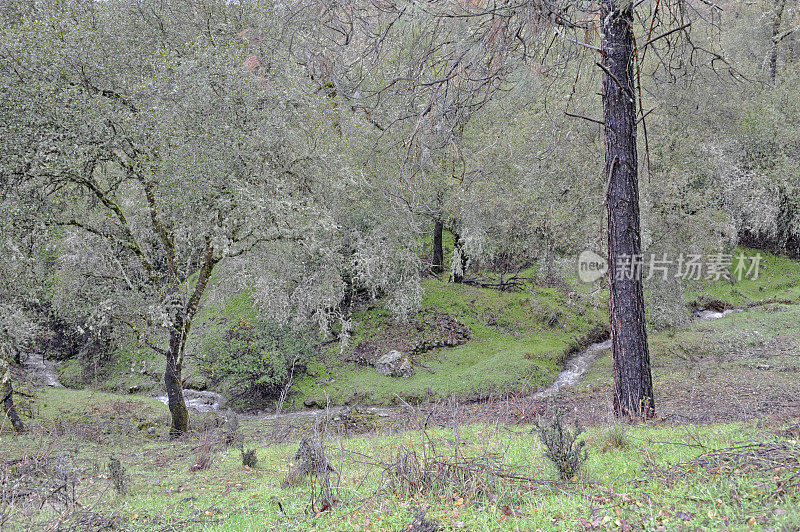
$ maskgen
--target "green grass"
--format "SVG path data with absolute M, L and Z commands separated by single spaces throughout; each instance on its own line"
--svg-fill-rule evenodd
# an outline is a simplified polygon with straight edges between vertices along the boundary
M 115 424 L 135 423 L 114 404 L 128 404 L 130 398 L 78 391 L 48 390 L 41 393 L 40 400 L 63 402 L 61 408 L 41 407 L 38 418 L 42 425 L 19 437 L 0 432 L 0 442 L 6 460 L 32 455 L 67 456 L 74 461 L 78 478 L 76 489 L 84 507 L 118 519 L 123 528 L 134 530 L 187 528 L 194 530 L 399 530 L 411 523 L 413 509 L 420 509 L 448 530 L 574 530 L 594 521 L 600 528 L 618 530 L 626 524 L 636 529 L 655 530 L 662 526 L 669 530 L 719 529 L 742 530 L 765 527 L 793 529 L 800 524 L 800 499 L 796 490 L 777 498 L 778 483 L 797 473 L 800 450 L 795 433 L 786 433 L 786 424 L 757 422 L 704 425 L 642 424 L 625 430 L 626 446 L 609 446 L 611 435 L 620 435 L 616 426 L 589 427 L 583 436 L 590 456 L 576 482 L 558 483 L 555 467 L 544 458 L 542 446 L 527 426 L 470 424 L 437 428 L 424 434 L 417 431 L 327 439 L 328 457 L 338 474 L 334 475 L 336 506 L 322 515 L 310 510 L 312 487 L 308 481 L 284 489 L 280 483 L 288 472 L 298 441 L 268 444 L 253 437 L 270 423 L 253 419 L 242 422 L 248 446 L 257 448 L 259 463 L 255 469 L 243 469 L 238 449 L 218 447 L 210 469 L 192 472 L 200 440 L 197 434 L 175 443 L 163 439 L 151 440 L 135 429 L 107 434 L 75 429 L 76 422 L 57 435 L 43 429 L 59 419 L 105 422 L 112 418 Z M 481 492 L 468 482 L 450 481 L 434 484 L 431 490 L 401 494 L 390 491 L 385 470 L 402 448 L 435 454 L 439 460 L 463 463 L 493 455 L 508 472 L 540 482 L 532 484 L 487 476 Z M 760 462 L 705 464 L 692 461 L 703 453 L 755 442 L 779 443 L 787 451 L 780 457 L 770 454 L 767 468 Z M 110 489 L 105 467 L 111 455 L 119 458 L 129 474 L 129 492 L 122 497 Z M 8 530 L 29 522 L 50 523 L 62 514 L 47 507 L 31 514 L 13 513 Z M 146 400 L 131 405 L 138 415 L 160 406 Z
M 326 369 L 318 369 L 316 377 L 307 378 L 297 384 L 298 400 L 312 399 L 323 405 L 328 399 L 335 405 L 352 399 L 375 404 L 394 403 L 398 396 L 413 402 L 447 397 L 454 394 L 463 398 L 484 396 L 493 392 L 504 392 L 545 385 L 556 376 L 565 352 L 581 343 L 587 335 L 602 325 L 604 317 L 601 310 L 587 307 L 554 288 L 536 288 L 535 293 L 503 292 L 427 279 L 423 284 L 424 294 L 421 313 L 435 312 L 448 314 L 470 328 L 472 336 L 470 341 L 460 346 L 436 349 L 423 355 L 420 360 L 430 371 L 418 366 L 412 378 L 385 377 L 371 367 L 361 367 L 346 363 L 335 362 L 338 353 L 330 353 Z M 379 304 L 356 315 L 352 347 L 362 341 L 380 337 L 386 329 L 392 326 L 392 317 Z
M 446 313 L 470 328 L 473 338 L 461 346 L 435 349 L 418 358 L 428 369 L 418 366 L 415 375 L 407 380 L 379 375 L 374 369 L 341 361 L 338 343 L 332 346 L 309 364 L 310 372 L 295 384 L 287 406 L 300 409 L 305 404 L 342 404 L 348 402 L 367 404 L 387 404 L 397 402 L 399 397 L 410 402 L 426 401 L 455 395 L 463 399 L 482 397 L 495 392 L 509 392 L 546 385 L 556 376 L 565 351 L 578 345 L 596 328 L 607 322 L 606 292 L 570 279 L 571 296 L 556 288 L 532 286 L 532 293 L 502 292 L 430 279 L 423 282 L 424 295 L 421 313 Z M 687 305 L 752 306 L 768 300 L 800 300 L 800 262 L 762 252 L 763 258 L 758 278 L 739 281 L 700 281 L 689 283 L 686 292 Z M 143 394 L 160 394 L 164 359 L 150 350 L 128 342 L 118 349 L 105 378 L 95 384 L 104 390 L 125 393 L 132 388 Z M 184 373 L 190 388 L 203 388 L 206 384 L 195 356 L 204 337 L 219 335 L 222 325 L 244 319 L 251 320 L 257 315 L 249 292 L 245 291 L 223 301 L 207 302 L 201 308 L 187 346 L 188 354 Z M 354 315 L 354 333 L 349 350 L 363 341 L 379 339 L 397 325 L 380 300 Z M 693 324 L 683 331 L 661 331 L 650 335 L 655 363 L 667 352 L 698 349 L 705 340 L 704 325 Z M 601 359 L 587 383 L 607 382 L 608 360 Z M 76 366 L 70 362 L 61 368 L 67 384 L 75 382 Z M 742 332 L 735 328 L 715 341 L 719 344 Z M 445 248 L 450 250 L 452 235 L 447 232 Z M 756 251 L 744 249 L 748 256 Z M 534 267 L 524 275 L 534 274 Z
M 733 307 L 739 307 L 771 300 L 790 300 L 797 301 L 800 297 L 800 262 L 788 258 L 746 248 L 738 248 L 733 254 L 734 258 L 731 267 L 732 273 L 736 262 L 735 258 L 741 251 L 750 258 L 759 252 L 762 257 L 759 274 L 756 279 L 746 278 L 732 282 L 723 280 L 717 281 L 705 280 L 691 283 L 687 289 L 686 296 L 688 302 L 702 305 L 708 301 L 719 301 Z

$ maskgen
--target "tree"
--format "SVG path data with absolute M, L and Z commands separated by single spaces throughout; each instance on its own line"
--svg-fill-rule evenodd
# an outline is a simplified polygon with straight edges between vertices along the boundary
M 633 7 L 631 2 L 616 0 L 604 0 L 601 5 L 602 33 L 602 63 L 603 77 L 602 94 L 604 114 L 605 146 L 605 173 L 607 177 L 606 209 L 607 214 L 609 302 L 614 380 L 613 404 L 616 415 L 647 419 L 654 415 L 653 391 L 646 328 L 642 282 L 639 270 L 635 264 L 642 257 L 638 181 L 638 158 L 636 142 L 637 114 L 634 71 L 636 50 L 633 34 Z
M 312 95 L 300 84 L 287 84 L 301 67 L 286 58 L 287 48 L 274 46 L 278 24 L 262 25 L 258 32 L 242 31 L 270 18 L 268 6 L 199 0 L 185 3 L 74 2 L 56 1 L 25 6 L 20 24 L 3 34 L 2 62 L 7 99 L 2 106 L 16 122 L 7 140 L 14 157 L 3 161 L 3 173 L 23 194 L 37 197 L 41 205 L 38 217 L 53 230 L 63 250 L 58 275 L 64 295 L 94 307 L 91 311 L 133 331 L 141 342 L 166 357 L 164 380 L 172 419 L 171 436 L 179 436 L 188 430 L 188 414 L 182 392 L 182 370 L 193 322 L 220 265 L 241 260 L 245 255 L 287 253 L 301 241 L 312 241 L 328 220 L 314 199 L 319 189 L 320 151 L 309 129 L 326 127 L 326 114 L 316 114 L 314 102 L 325 97 Z M 269 269 L 273 261 L 258 261 L 250 268 Z M 50 51 L 45 58 L 37 52 L 42 46 Z

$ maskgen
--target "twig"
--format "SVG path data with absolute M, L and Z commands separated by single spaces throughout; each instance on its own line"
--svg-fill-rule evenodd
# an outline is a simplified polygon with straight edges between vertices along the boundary
M 581 115 L 575 114 L 565 111 L 564 113 L 565 115 L 570 117 L 583 119 L 600 125 L 605 126 L 605 122 L 604 121 L 591 118 Z

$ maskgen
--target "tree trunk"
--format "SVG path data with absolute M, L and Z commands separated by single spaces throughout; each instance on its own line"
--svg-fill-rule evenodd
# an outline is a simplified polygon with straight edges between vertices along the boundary
M 177 310 L 170 334 L 170 344 L 166 356 L 165 384 L 172 421 L 170 432 L 171 439 L 179 437 L 188 431 L 188 411 L 183 397 L 181 374 L 185 351 L 186 340 L 191 329 L 193 319 L 199 307 L 200 302 L 215 266 L 220 259 L 215 256 L 210 237 L 207 237 L 203 264 L 198 273 L 197 282 L 191 296 L 184 306 Z
M 453 230 L 454 239 L 453 260 L 451 271 L 450 281 L 454 283 L 462 283 L 465 274 L 468 261 L 464 249 L 464 243 L 459 233 Z
M 182 380 L 181 376 L 182 368 L 182 355 L 183 343 L 181 337 L 180 329 L 171 332 L 169 352 L 167 354 L 166 368 L 164 377 L 165 381 L 165 387 L 168 399 L 168 405 L 172 419 L 170 431 L 170 437 L 174 439 L 180 437 L 188 431 L 188 410 L 186 406 L 182 391 Z
M 433 243 L 432 272 L 438 275 L 442 274 L 444 270 L 443 233 L 443 223 L 441 218 L 436 218 L 434 222 Z
M 4 413 L 11 423 L 15 432 L 23 432 L 25 428 L 23 423 L 17 413 L 13 400 L 13 388 L 11 379 L 10 368 L 8 364 L 4 362 L 0 364 L 0 371 L 2 374 L 0 382 L 0 394 L 2 397 L 2 407 Z
M 772 46 L 770 57 L 770 62 L 769 66 L 770 70 L 770 80 L 773 85 L 775 83 L 777 74 L 777 63 L 779 48 L 779 38 L 783 12 L 785 8 L 786 0 L 776 0 L 775 7 L 775 12 L 773 17 Z
M 641 269 L 633 268 L 630 276 L 620 275 L 620 264 L 634 263 L 641 258 L 640 225 L 636 136 L 636 104 L 634 78 L 635 49 L 632 26 L 633 22 L 633 10 L 628 0 L 602 0 L 603 38 L 602 44 L 604 69 L 602 94 L 605 126 L 605 169 L 607 182 L 607 205 L 609 280 L 609 302 L 612 345 L 614 388 L 614 410 L 616 415 L 634 418 L 651 418 L 654 414 L 653 392 L 645 320 Z

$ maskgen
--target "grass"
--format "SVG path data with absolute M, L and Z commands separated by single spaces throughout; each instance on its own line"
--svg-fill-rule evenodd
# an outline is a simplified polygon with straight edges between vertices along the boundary
M 309 364 L 310 373 L 296 383 L 286 406 L 292 408 L 315 405 L 354 403 L 369 404 L 390 404 L 402 400 L 415 403 L 454 395 L 464 400 L 535 388 L 548 384 L 556 375 L 565 352 L 580 346 L 607 321 L 604 291 L 570 278 L 568 288 L 534 287 L 530 293 L 502 292 L 430 279 L 423 282 L 424 296 L 420 316 L 422 321 L 434 314 L 446 314 L 468 327 L 472 333 L 471 340 L 459 346 L 433 349 L 416 358 L 420 363 L 413 377 L 405 379 L 382 376 L 369 366 L 360 366 L 340 360 L 339 344 L 332 346 Z M 689 306 L 747 307 L 767 301 L 800 299 L 800 262 L 762 252 L 760 274 L 757 279 L 744 279 L 734 284 L 727 281 L 696 281 L 687 285 L 686 300 Z M 132 390 L 142 394 L 160 394 L 163 358 L 129 341 L 118 349 L 107 371 L 108 377 L 95 384 L 103 390 L 122 393 Z M 207 302 L 201 309 L 187 347 L 188 355 L 184 373 L 188 387 L 203 389 L 207 384 L 195 356 L 205 338 L 219 336 L 223 325 L 242 319 L 253 319 L 256 315 L 249 293 L 245 291 L 223 301 Z M 391 332 L 415 339 L 422 334 L 395 323 L 380 300 L 359 311 L 354 317 L 354 334 L 348 351 L 363 342 L 382 342 Z M 675 336 L 675 331 L 661 331 L 650 335 L 655 363 L 666 353 L 681 351 L 675 343 L 686 343 L 686 350 L 697 349 L 704 340 L 703 325 L 692 325 Z M 608 361 L 601 359 L 594 374 L 587 380 L 589 384 L 607 381 Z M 60 368 L 66 384 L 75 383 L 79 369 L 74 362 Z M 715 342 L 727 342 L 742 331 L 734 328 L 729 335 L 722 335 Z M 447 233 L 445 247 L 450 250 L 452 237 Z M 756 251 L 739 249 L 749 255 Z M 793 331 L 793 323 L 785 323 Z
M 704 425 L 643 424 L 626 429 L 624 446 L 609 445 L 617 427 L 604 425 L 589 427 L 583 435 L 590 456 L 576 482 L 558 482 L 555 467 L 544 458 L 543 449 L 528 425 L 480 424 L 450 425 L 423 432 L 375 433 L 348 438 L 329 435 L 327 456 L 338 473 L 334 477 L 336 503 L 329 512 L 311 511 L 312 484 L 307 480 L 289 488 L 280 484 L 289 471 L 298 440 L 270 443 L 264 436 L 266 421 L 246 418 L 241 424 L 249 447 L 256 447 L 260 461 L 255 469 L 243 468 L 238 449 L 218 446 L 210 469 L 192 472 L 200 436 L 195 434 L 177 442 L 167 442 L 165 425 L 158 440 L 149 439 L 119 412 L 140 413 L 164 407 L 149 400 L 132 400 L 129 412 L 119 407 L 133 399 L 96 393 L 47 389 L 40 394 L 40 401 L 63 404 L 61 408 L 41 408 L 33 430 L 20 436 L 0 433 L 5 461 L 48 452 L 52 456 L 69 456 L 75 468 L 77 495 L 83 506 L 116 521 L 120 528 L 135 530 L 187 529 L 200 530 L 400 530 L 411 524 L 416 509 L 448 530 L 505 530 L 634 529 L 716 529 L 743 530 L 766 527 L 793 529 L 800 524 L 800 500 L 795 489 L 779 497 L 779 484 L 798 472 L 800 449 L 791 425 L 777 420 Z M 400 494 L 389 489 L 387 469 L 401 449 L 437 455 L 438 459 L 467 464 L 484 456 L 500 460 L 506 471 L 537 482 L 521 482 L 489 477 L 480 490 L 468 481 L 451 480 L 417 492 Z M 757 441 L 779 446 L 784 451 L 762 460 L 748 458 L 711 463 L 698 457 Z M 26 513 L 24 501 L 15 506 L 4 529 L 12 530 L 35 521 L 41 526 L 63 516 L 61 507 Z M 105 466 L 112 454 L 121 460 L 129 475 L 129 494 L 117 495 L 111 488 Z M 75 429 L 82 423 L 104 423 L 114 417 L 119 430 L 105 433 Z M 47 429 L 60 418 L 75 421 L 57 434 Z M 86 406 L 95 407 L 88 416 Z
M 481 397 L 494 392 L 506 392 L 545 385 L 555 377 L 566 352 L 582 343 L 587 336 L 601 327 L 603 316 L 598 309 L 588 308 L 555 288 L 536 288 L 535 293 L 503 292 L 427 279 L 423 284 L 424 292 L 421 315 L 443 313 L 456 319 L 471 330 L 471 340 L 459 346 L 436 349 L 424 354 L 419 360 L 429 369 L 418 367 L 412 378 L 398 378 L 383 376 L 373 368 L 338 362 L 336 353 L 330 354 L 326 368 L 317 368 L 316 377 L 309 377 L 297 384 L 298 400 L 314 400 L 323 405 L 329 400 L 335 405 L 354 400 L 376 404 L 394 403 L 398 396 L 410 402 L 427 401 L 454 395 L 464 398 Z M 355 315 L 355 328 L 352 346 L 357 346 L 360 342 L 378 339 L 393 326 L 391 315 L 378 304 Z
M 758 253 L 762 255 L 758 277 L 753 279 L 746 277 L 735 282 L 722 280 L 718 281 L 704 280 L 690 283 L 686 295 L 687 301 L 701 306 L 708 302 L 721 302 L 732 307 L 738 307 L 755 304 L 772 300 L 788 300 L 797 301 L 800 297 L 800 262 L 784 257 L 760 251 L 740 247 L 733 253 L 734 259 L 730 270 L 732 274 L 736 263 L 735 257 L 740 253 L 744 253 L 746 257 L 751 257 Z

